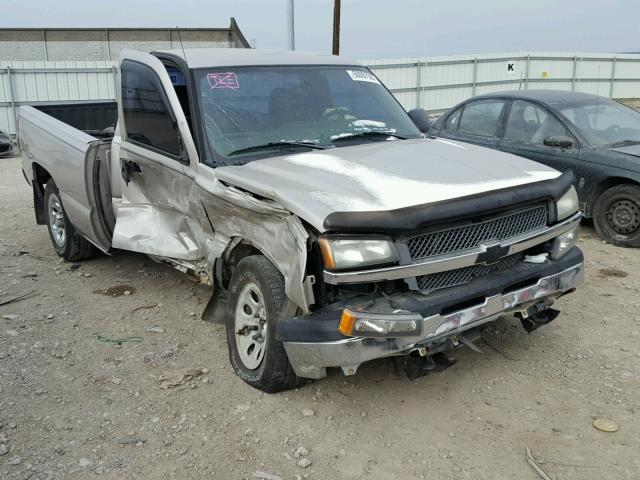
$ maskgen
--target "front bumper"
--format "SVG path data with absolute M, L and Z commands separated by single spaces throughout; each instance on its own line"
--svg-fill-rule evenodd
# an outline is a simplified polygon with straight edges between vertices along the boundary
M 286 322 L 279 328 L 278 335 L 283 341 L 290 363 L 298 376 L 310 378 L 321 378 L 325 376 L 327 367 L 340 367 L 345 374 L 354 374 L 361 363 L 374 359 L 405 354 L 419 347 L 437 344 L 464 331 L 477 327 L 505 315 L 521 311 L 544 300 L 548 302 L 574 289 L 584 279 L 583 258 L 579 249 L 575 248 L 562 259 L 547 266 L 531 266 L 529 271 L 536 271 L 544 276 L 529 275 L 531 283 L 516 289 L 497 292 L 488 286 L 482 301 L 449 313 L 446 309 L 422 316 L 422 332 L 419 336 L 407 337 L 381 338 L 345 337 L 323 341 L 313 341 L 308 334 L 292 333 L 295 329 L 295 321 L 288 327 Z M 495 275 L 493 282 L 487 281 L 487 285 L 494 285 L 504 279 L 503 285 L 508 285 L 509 271 Z M 427 296 L 422 300 L 424 308 L 415 311 L 428 312 L 431 297 Z M 332 322 L 324 322 L 337 326 L 337 318 Z M 413 297 L 410 302 L 419 307 Z M 296 336 L 305 340 L 298 342 Z M 339 319 L 339 311 L 334 313 Z

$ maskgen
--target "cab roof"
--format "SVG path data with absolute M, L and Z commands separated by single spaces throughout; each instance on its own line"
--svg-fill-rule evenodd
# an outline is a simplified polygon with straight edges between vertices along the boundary
M 289 51 L 245 48 L 202 48 L 200 49 L 177 49 L 157 51 L 152 52 L 153 55 L 170 55 L 182 58 L 187 62 L 188 67 L 194 69 L 203 68 L 249 66 L 290 65 L 362 65 L 358 62 L 337 56 Z

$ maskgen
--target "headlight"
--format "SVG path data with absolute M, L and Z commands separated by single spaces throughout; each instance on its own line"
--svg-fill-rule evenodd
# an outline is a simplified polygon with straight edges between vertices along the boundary
M 381 239 L 358 239 L 336 238 L 320 238 L 320 245 L 326 269 L 344 269 L 374 265 L 393 263 L 398 261 L 398 254 L 392 241 Z
M 579 229 L 579 225 L 572 229 L 560 235 L 554 239 L 552 245 L 550 254 L 552 259 L 556 260 L 562 257 L 566 253 L 570 250 L 576 245 L 578 238 Z
M 572 185 L 567 192 L 555 202 L 556 208 L 556 220 L 559 221 L 569 217 L 573 214 L 578 211 L 579 207 L 578 202 L 578 197 L 575 189 Z

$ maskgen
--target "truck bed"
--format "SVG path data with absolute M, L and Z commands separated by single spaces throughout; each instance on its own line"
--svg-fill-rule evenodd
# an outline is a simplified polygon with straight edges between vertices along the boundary
M 35 106 L 23 106 L 19 108 L 18 135 L 22 158 L 22 166 L 24 175 L 33 185 L 36 197 L 44 191 L 44 184 L 50 177 L 54 180 L 59 190 L 61 199 L 69 220 L 80 233 L 94 243 L 104 249 L 107 242 L 102 240 L 95 228 L 96 207 L 95 194 L 96 183 L 100 183 L 105 196 L 104 200 L 110 202 L 110 171 L 108 158 L 110 146 L 109 138 L 113 136 L 117 110 L 115 102 L 91 103 Z M 96 164 L 104 166 L 99 174 L 99 182 L 95 181 L 94 169 Z
M 112 136 L 117 120 L 117 102 L 104 102 L 52 104 L 35 106 L 36 109 L 66 124 L 93 136 L 101 138 Z

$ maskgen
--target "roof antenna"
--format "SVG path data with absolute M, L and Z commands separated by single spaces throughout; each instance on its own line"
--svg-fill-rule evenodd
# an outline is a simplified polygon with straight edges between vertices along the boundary
M 178 35 L 180 44 L 185 61 L 187 61 L 187 57 L 186 54 L 181 37 L 180 31 L 178 26 L 176 26 L 176 31 Z

